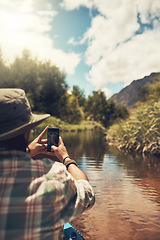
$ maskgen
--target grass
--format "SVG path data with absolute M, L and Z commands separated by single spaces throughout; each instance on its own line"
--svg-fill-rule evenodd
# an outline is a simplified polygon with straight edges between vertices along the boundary
M 152 102 L 148 103 L 148 102 L 142 104 L 137 108 L 136 112 L 131 114 L 129 118 L 111 126 L 107 133 L 107 140 L 113 143 L 120 149 L 126 149 L 130 151 L 137 151 L 141 152 L 146 153 L 146 152 L 160 155 L 160 101 L 156 101 L 158 102 Z

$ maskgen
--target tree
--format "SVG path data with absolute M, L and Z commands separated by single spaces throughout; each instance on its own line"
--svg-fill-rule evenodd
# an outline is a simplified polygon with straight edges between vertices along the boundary
M 72 94 L 77 98 L 79 105 L 80 106 L 84 106 L 85 102 L 85 95 L 83 90 L 82 90 L 77 86 L 73 86 Z
M 66 94 L 62 96 L 59 102 L 59 106 L 60 116 L 61 119 L 70 123 L 75 123 L 75 124 L 79 123 L 82 119 L 83 117 L 83 113 L 80 107 L 79 106 L 78 99 L 72 94 L 70 94 L 66 93 Z
M 36 59 L 37 58 L 33 59 L 30 52 L 26 48 L 23 52 L 21 57 L 16 57 L 14 61 L 10 66 L 9 70 L 6 75 L 9 79 L 5 85 L 0 82 L 1 87 L 13 87 L 20 88 L 24 89 L 31 104 L 33 111 L 46 112 L 59 117 L 59 113 L 58 104 L 61 97 L 67 90 L 67 85 L 65 81 L 65 74 L 59 70 L 56 66 L 52 65 L 49 61 L 47 62 L 41 62 Z
M 50 61 L 45 63 L 40 63 L 38 69 L 38 77 L 39 83 L 41 87 L 39 93 L 38 99 L 41 104 L 42 102 L 40 111 L 45 111 L 53 115 L 58 117 L 60 116 L 59 107 L 58 108 L 60 98 L 66 93 L 67 89 L 67 85 L 65 81 L 65 74 L 59 70 L 60 69 L 55 66 L 51 65 Z
M 32 58 L 30 51 L 24 49 L 21 57 L 16 57 L 12 64 L 8 68 L 4 63 L 1 51 L 0 52 L 0 87 L 11 87 L 20 88 L 24 89 L 30 102 L 33 111 L 50 113 L 50 114 L 69 122 L 70 123 L 79 123 L 86 115 L 86 118 L 92 119 L 102 124 L 106 127 L 112 124 L 114 120 L 118 118 L 122 118 L 126 116 L 126 110 L 121 106 L 117 106 L 113 101 L 109 100 L 107 101 L 106 97 L 103 91 L 94 91 L 86 100 L 84 95 L 84 91 L 77 86 L 73 86 L 72 94 L 67 93 L 68 87 L 65 81 L 65 75 L 56 65 L 52 65 L 50 61 L 45 62 L 41 62 L 36 58 Z
M 114 101 L 112 100 L 107 100 L 105 95 L 104 92 L 99 90 L 100 91 L 94 91 L 92 96 L 89 96 L 87 102 L 86 100 L 85 110 L 87 113 L 87 117 L 88 117 L 96 121 L 101 123 L 103 126 L 108 127 L 117 119 L 120 118 L 126 118 L 124 117 L 128 116 L 128 112 L 126 108 L 122 106 L 116 105 Z
M 108 101 L 108 107 L 106 119 L 107 119 L 107 126 L 109 126 L 113 124 L 115 120 L 116 122 L 119 119 L 125 119 L 129 115 L 128 111 L 125 106 L 114 104 L 116 103 L 112 100 L 108 100 L 107 103 Z
M 103 113 L 105 113 L 107 106 L 106 96 L 105 96 L 104 92 L 100 91 L 93 91 L 93 95 L 91 96 L 90 94 L 86 102 L 85 107 L 85 112 L 87 112 L 87 117 L 91 118 L 92 120 L 92 117 L 95 121 L 100 122 L 103 124 L 105 119 L 104 120 L 105 114 Z
M 25 49 L 22 53 L 22 57 L 16 57 L 13 63 L 11 64 L 10 69 L 10 86 L 15 87 L 21 88 L 25 90 L 27 94 L 29 92 L 34 92 L 34 90 L 38 87 L 37 76 L 37 68 L 38 64 L 37 59 L 32 59 L 30 51 L 29 51 Z
M 3 59 L 1 47 L 0 49 L 0 87 L 7 87 L 9 86 L 8 81 L 9 83 L 9 76 L 8 72 L 9 74 L 9 69 L 5 64 Z

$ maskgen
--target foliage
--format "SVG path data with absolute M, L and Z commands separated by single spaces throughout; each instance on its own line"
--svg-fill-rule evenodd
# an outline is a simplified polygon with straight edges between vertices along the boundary
M 82 106 L 80 107 L 84 106 L 85 102 L 85 95 L 83 90 L 82 90 L 77 86 L 73 86 L 72 94 L 77 98 L 79 106 Z
M 26 50 L 24 50 L 21 58 L 17 57 L 10 67 L 10 87 L 16 87 L 21 88 L 25 90 L 30 101 L 31 101 L 33 110 L 41 112 L 47 112 L 53 115 L 58 116 L 59 113 L 57 108 L 58 102 L 61 96 L 66 90 L 65 76 L 56 66 L 52 66 L 49 62 L 42 63 L 37 61 L 37 59 L 32 59 L 29 52 Z
M 59 102 L 59 106 L 58 104 L 60 114 L 60 118 L 63 120 L 68 122 L 69 123 L 79 123 L 83 118 L 83 112 L 82 112 L 78 102 L 78 99 L 73 95 L 71 95 L 67 93 L 66 94 L 62 96 Z
M 107 127 L 111 125 L 115 120 L 121 118 L 125 118 L 128 116 L 128 112 L 126 108 L 122 106 L 116 105 L 113 100 L 107 100 L 105 95 L 104 92 L 100 91 L 94 91 L 92 96 L 89 96 L 88 99 L 85 104 L 85 110 L 87 117 L 88 118 L 92 119 L 95 121 L 100 122 L 103 126 Z
M 147 94 L 146 96 L 146 100 L 148 101 L 155 100 L 153 101 L 158 101 L 160 98 L 160 78 L 159 81 L 155 81 L 154 83 L 149 85 L 148 88 Z
M 60 132 L 76 132 L 89 131 L 93 131 L 95 129 L 103 130 L 104 132 L 104 127 L 100 124 L 96 122 L 92 121 L 82 121 L 78 124 L 71 124 L 53 116 L 50 117 L 44 121 L 39 125 L 32 130 L 31 135 L 31 140 L 36 137 L 43 131 L 46 126 L 54 127 L 58 127 L 60 130 Z
M 3 58 L 2 53 L 0 48 L 0 86 L 5 87 L 9 86 L 8 85 L 8 80 L 9 76 L 8 75 L 9 69 L 5 64 L 3 60 Z
M 158 73 L 154 79 L 152 83 L 149 83 L 144 86 L 139 87 L 138 91 L 138 95 L 139 95 L 142 101 L 145 101 L 153 99 L 156 101 L 159 99 L 160 93 L 160 76 Z
M 146 97 L 147 101 L 144 102 L 139 105 L 135 112 L 131 114 L 129 118 L 125 121 L 122 121 L 110 127 L 108 133 L 108 137 L 107 137 L 109 141 L 115 141 L 116 145 L 121 149 L 125 149 L 133 151 L 148 152 L 156 154 L 160 154 L 160 81 L 154 83 L 150 85 L 150 89 L 148 90 L 148 94 Z
M 56 66 L 52 65 L 50 61 L 42 62 L 36 58 L 32 58 L 31 53 L 25 48 L 20 58 L 18 55 L 10 66 L 6 66 L 3 60 L 1 50 L 0 53 L 0 88 L 21 88 L 25 90 L 33 111 L 49 113 L 54 116 L 68 122 L 69 123 L 76 124 L 80 122 L 85 119 L 90 119 L 98 122 L 105 127 L 109 126 L 117 119 L 126 117 L 128 113 L 125 107 L 116 105 L 112 100 L 107 100 L 104 92 L 100 91 L 95 91 L 86 99 L 83 91 L 77 86 L 74 85 L 70 95 L 68 92 L 68 86 L 65 80 L 65 74 Z

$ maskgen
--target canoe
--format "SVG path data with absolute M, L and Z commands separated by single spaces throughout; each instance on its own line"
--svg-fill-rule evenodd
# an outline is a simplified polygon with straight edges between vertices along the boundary
M 64 228 L 65 240 L 84 240 L 84 239 L 77 231 L 70 223 L 66 223 L 65 225 L 64 223 Z

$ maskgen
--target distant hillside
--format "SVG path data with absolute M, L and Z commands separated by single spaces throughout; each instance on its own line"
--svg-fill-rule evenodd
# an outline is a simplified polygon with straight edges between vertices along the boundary
M 129 85 L 121 90 L 119 93 L 115 94 L 110 98 L 115 101 L 116 104 L 118 104 L 126 106 L 128 110 L 130 110 L 134 108 L 139 102 L 140 101 L 142 100 L 142 96 L 140 94 L 140 88 L 147 86 L 148 83 L 153 83 L 153 81 L 155 81 L 160 80 L 160 73 L 152 73 L 151 75 L 147 76 L 146 75 L 143 79 L 135 80 Z

